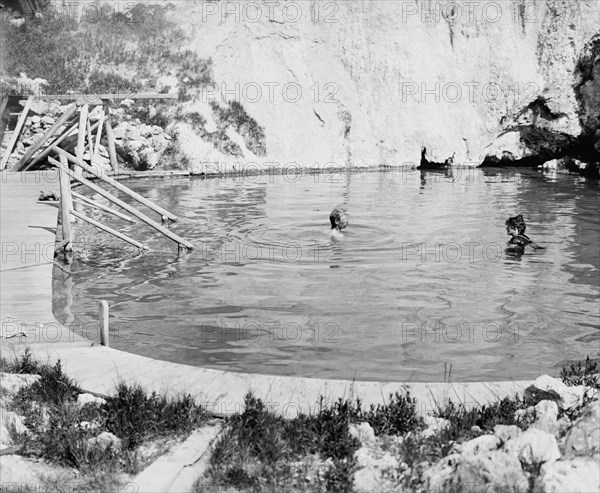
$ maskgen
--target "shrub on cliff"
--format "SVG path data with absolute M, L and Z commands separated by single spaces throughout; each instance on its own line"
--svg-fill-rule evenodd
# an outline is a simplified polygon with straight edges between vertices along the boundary
M 65 7 L 48 5 L 42 5 L 42 16 L 25 20 L 22 24 L 10 22 L 10 16 L 3 16 L 0 20 L 1 41 L 5 48 L 5 72 L 12 77 L 25 72 L 30 78 L 41 77 L 49 81 L 45 92 L 54 94 L 73 92 L 97 93 L 134 92 L 142 90 L 158 90 L 156 74 L 175 73 L 179 79 L 184 93 L 192 92 L 203 84 L 211 82 L 211 61 L 200 58 L 192 51 L 179 49 L 186 38 L 183 31 L 167 19 L 168 7 L 153 5 L 137 4 L 127 13 L 113 11 L 109 4 L 96 4 L 96 16 L 92 19 L 89 15 L 79 19 Z

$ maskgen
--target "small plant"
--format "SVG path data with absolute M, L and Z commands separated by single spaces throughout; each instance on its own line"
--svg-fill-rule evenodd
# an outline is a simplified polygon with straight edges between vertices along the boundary
M 443 408 L 439 409 L 436 415 L 449 421 L 450 425 L 443 433 L 448 442 L 459 442 L 471 439 L 484 433 L 493 431 L 494 426 L 501 424 L 504 425 L 517 425 L 526 429 L 530 423 L 527 421 L 522 421 L 515 416 L 516 411 L 520 410 L 527 409 L 528 405 L 520 397 L 516 396 L 513 398 L 505 398 L 498 402 L 469 409 L 462 405 L 457 405 L 449 401 Z
M 141 106 L 134 106 L 127 112 L 132 119 L 139 119 L 141 123 L 152 126 L 156 125 L 164 129 L 169 125 L 170 121 L 169 113 L 171 108 L 170 104 L 164 103 Z
M 221 130 L 225 130 L 229 125 L 241 135 L 247 148 L 255 154 L 261 156 L 266 155 L 266 146 L 264 128 L 258 125 L 256 121 L 248 115 L 243 106 L 237 101 L 232 101 L 228 104 L 221 106 L 215 101 L 211 101 L 211 107 L 217 118 L 218 125 Z
M 414 431 L 424 427 L 423 419 L 417 414 L 417 400 L 411 397 L 410 392 L 407 391 L 405 396 L 397 392 L 390 396 L 390 401 L 388 404 L 375 406 L 371 405 L 370 410 L 359 415 L 359 420 L 368 422 L 373 428 L 376 435 L 402 435 L 410 431 Z
M 107 398 L 106 403 L 100 407 L 106 423 L 106 429 L 122 439 L 124 448 L 132 450 L 144 441 L 150 439 L 171 434 L 186 434 L 206 421 L 208 416 L 204 409 L 196 403 L 192 396 L 188 394 L 175 399 L 153 393 L 149 395 L 139 386 L 129 386 L 121 382 L 117 387 L 116 395 Z
M 38 374 L 41 365 L 34 359 L 29 347 L 26 347 L 23 354 L 10 360 L 0 356 L 0 371 L 9 373 L 26 374 Z
M 68 401 L 73 401 L 82 390 L 63 372 L 60 360 L 53 366 L 41 364 L 32 359 L 30 354 L 26 353 L 16 363 L 14 368 L 16 373 L 30 373 L 39 374 L 41 378 L 28 387 L 21 389 L 15 397 L 14 402 L 23 409 L 27 408 L 30 402 L 35 402 L 47 404 L 58 404 Z
M 591 360 L 588 355 L 583 365 L 581 361 L 569 364 L 569 365 L 562 368 L 560 374 L 561 378 L 566 385 L 574 386 L 577 385 L 583 385 L 595 388 L 600 390 L 600 359 Z

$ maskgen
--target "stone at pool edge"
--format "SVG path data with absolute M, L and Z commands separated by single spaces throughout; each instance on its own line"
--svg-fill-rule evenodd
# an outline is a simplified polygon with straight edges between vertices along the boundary
M 34 374 L 23 374 L 2 372 L 0 375 L 0 387 L 1 391 L 6 393 L 9 395 L 13 395 L 23 388 L 31 385 L 41 379 L 40 375 Z
M 578 407 L 582 405 L 586 395 L 593 398 L 598 395 L 597 391 L 583 385 L 573 386 L 568 386 L 559 379 L 551 377 L 548 375 L 542 375 L 536 379 L 532 385 L 525 389 L 523 399 L 533 405 L 537 404 L 544 400 L 550 400 L 555 401 L 561 410 L 570 410 Z
M 593 400 L 584 407 L 579 418 L 573 422 L 570 428 L 563 439 L 563 445 L 565 456 L 572 458 L 578 456 L 588 456 L 600 454 L 600 402 L 597 400 Z

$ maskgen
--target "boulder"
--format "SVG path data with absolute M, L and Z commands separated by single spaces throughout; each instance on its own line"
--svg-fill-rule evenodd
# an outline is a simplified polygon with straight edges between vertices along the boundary
M 3 491 L 36 491 L 47 490 L 49 485 L 53 484 L 65 486 L 68 485 L 77 478 L 78 474 L 73 468 L 64 468 L 55 464 L 48 464 L 40 459 L 29 459 L 16 455 L 6 455 L 2 457 L 2 471 L 1 478 Z
M 563 447 L 565 455 L 569 457 L 578 456 L 589 456 L 595 454 L 600 454 L 600 408 L 598 400 L 594 400 L 585 406 L 580 417 L 574 422 L 566 434 L 563 440 Z
M 451 454 L 425 470 L 423 477 L 425 483 L 425 491 L 461 491 L 465 490 L 471 492 L 512 491 L 527 491 L 528 480 L 517 457 L 499 450 L 472 455 Z
M 128 122 L 123 122 L 113 128 L 113 134 L 115 138 L 116 139 L 123 139 L 127 133 L 129 126 L 130 126 Z
M 138 169 L 145 170 L 152 170 L 158 165 L 159 161 L 159 153 L 148 147 L 143 149 L 139 153 L 139 162 Z
M 2 407 L 0 410 L 0 450 L 13 445 L 13 443 L 10 430 L 14 430 L 18 434 L 30 434 L 30 432 L 23 422 L 23 417 Z
M 494 428 L 494 435 L 499 438 L 502 444 L 506 443 L 507 441 L 520 435 L 522 431 L 518 426 L 514 425 L 496 425 Z
M 551 377 L 548 375 L 542 375 L 536 379 L 532 385 L 525 390 L 524 395 L 524 399 L 535 405 L 543 400 L 551 400 L 555 401 L 561 410 L 570 410 L 582 405 L 587 388 L 581 385 L 577 386 L 568 386 L 559 379 Z
M 87 405 L 91 405 L 98 406 L 105 404 L 106 400 L 103 398 L 95 396 L 89 393 L 83 393 L 78 395 L 77 404 L 79 407 L 83 407 Z
M 39 375 L 33 374 L 0 373 L 0 389 L 4 392 L 10 395 L 13 395 L 23 388 L 31 385 L 41 378 Z
M 373 445 L 376 441 L 375 435 L 373 429 L 369 423 L 364 422 L 359 424 L 349 424 L 349 433 L 352 437 L 356 438 L 364 445 Z
M 484 149 L 485 158 L 493 162 L 498 162 L 504 160 L 513 161 L 517 161 L 533 155 L 533 153 L 522 140 L 520 132 L 514 131 L 510 131 L 502 134 L 491 143 Z
M 52 103 L 44 100 L 39 99 L 35 99 L 31 101 L 29 110 L 31 113 L 39 115 L 45 115 L 52 112 Z
M 480 436 L 456 446 L 457 451 L 461 452 L 463 456 L 470 455 L 475 455 L 484 452 L 495 450 L 501 445 L 502 441 L 497 435 L 482 435 Z
M 143 137 L 149 137 L 153 135 L 154 133 L 153 127 L 149 125 L 143 124 L 142 123 L 139 127 L 139 134 Z
M 538 429 L 530 429 L 511 439 L 506 443 L 502 450 L 509 454 L 517 458 L 521 463 L 530 466 L 535 466 L 555 461 L 559 459 L 561 455 L 556 439 L 554 435 Z
M 50 126 L 54 124 L 56 120 L 52 117 L 48 115 L 43 115 L 40 122 L 47 126 Z
M 594 457 L 579 457 L 567 460 L 562 460 L 543 465 L 541 469 L 539 478 L 536 481 L 536 491 L 542 491 L 545 493 L 569 493 L 596 492 L 600 491 L 600 456 Z
M 120 439 L 113 434 L 105 431 L 101 433 L 96 437 L 89 438 L 87 442 L 89 447 L 96 447 L 104 451 L 113 451 L 117 452 L 121 447 L 122 443 Z
M 565 169 L 565 164 L 563 159 L 553 159 L 549 161 L 547 161 L 541 165 L 539 166 L 543 169 L 548 170 L 561 170 Z
M 531 424 L 531 428 L 535 428 L 554 434 L 558 432 L 560 427 L 557 419 L 558 417 L 558 406 L 556 402 L 551 400 L 544 400 L 536 404 L 534 408 L 536 417 L 534 422 Z
M 361 447 L 355 454 L 357 469 L 354 475 L 354 491 L 362 493 L 368 493 L 376 491 L 395 491 L 393 480 L 396 473 L 399 467 L 399 462 L 389 451 L 385 452 L 378 448 L 374 447 Z
M 428 416 L 423 417 L 426 428 L 421 432 L 421 436 L 425 438 L 432 436 L 442 431 L 449 427 L 450 423 L 447 419 L 436 417 Z

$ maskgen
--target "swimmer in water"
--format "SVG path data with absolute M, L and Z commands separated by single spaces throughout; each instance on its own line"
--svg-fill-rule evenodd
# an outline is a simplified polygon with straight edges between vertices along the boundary
M 506 226 L 507 234 L 511 236 L 511 238 L 508 243 L 507 252 L 519 255 L 523 254 L 526 246 L 530 246 L 535 249 L 543 249 L 546 247 L 539 246 L 526 235 L 525 234 L 526 226 L 522 213 L 514 217 L 510 217 L 506 222 Z
M 340 241 L 344 239 L 344 235 L 341 230 L 347 227 L 348 223 L 348 216 L 344 209 L 339 207 L 335 207 L 331 213 L 330 216 L 331 229 L 330 232 L 332 239 Z
M 336 231 L 337 232 L 341 232 L 341 230 L 347 227 L 348 223 L 348 217 L 346 213 L 343 209 L 337 207 L 333 209 L 330 215 L 330 219 L 331 227 L 332 232 Z

